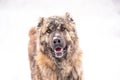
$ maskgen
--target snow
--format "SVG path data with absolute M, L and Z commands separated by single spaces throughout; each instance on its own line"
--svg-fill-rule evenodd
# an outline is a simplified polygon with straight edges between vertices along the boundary
M 0 80 L 30 80 L 30 73 L 27 48 L 29 39 L 28 36 L 28 31 L 32 26 L 36 26 L 38 22 L 39 17 L 43 16 L 62 15 L 66 12 L 70 12 L 74 19 L 76 23 L 76 27 L 80 40 L 80 45 L 83 51 L 83 62 L 84 76 L 84 80 L 120 80 L 120 5 L 120 0 L 73 0 L 75 1 L 69 0 L 58 0 L 60 1 L 54 0 L 0 0 L 0 76 Z

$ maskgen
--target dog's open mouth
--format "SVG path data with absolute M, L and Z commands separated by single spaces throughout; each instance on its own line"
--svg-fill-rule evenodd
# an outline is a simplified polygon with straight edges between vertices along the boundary
M 58 54 L 63 52 L 63 48 L 57 47 L 57 49 L 56 47 L 54 51 L 56 52 L 54 53 L 58 53 Z
M 60 47 L 56 47 L 54 50 L 55 57 L 58 58 L 62 58 L 66 52 L 66 47 L 64 48 Z

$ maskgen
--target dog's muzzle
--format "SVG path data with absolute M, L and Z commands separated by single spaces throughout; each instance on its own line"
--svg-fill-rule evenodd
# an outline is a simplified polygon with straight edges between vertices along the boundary
M 53 49 L 54 57 L 59 58 L 61 58 L 65 55 L 67 47 L 66 48 L 66 43 L 64 38 L 59 36 L 54 36 L 56 37 L 53 37 L 52 43 Z

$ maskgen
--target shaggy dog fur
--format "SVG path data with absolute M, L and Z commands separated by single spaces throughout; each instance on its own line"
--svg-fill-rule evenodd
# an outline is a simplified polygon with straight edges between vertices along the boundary
M 63 16 L 52 16 L 47 18 L 41 17 L 37 27 L 32 27 L 29 31 L 29 38 L 30 38 L 28 47 L 30 66 L 31 70 L 31 74 L 32 80 L 82 80 L 82 61 L 81 63 L 82 56 L 82 52 L 79 46 L 79 41 L 75 28 L 75 24 L 69 13 L 67 13 Z M 55 48 L 57 43 L 58 41 L 58 43 L 60 47 Z M 57 39 L 57 41 L 55 40 Z

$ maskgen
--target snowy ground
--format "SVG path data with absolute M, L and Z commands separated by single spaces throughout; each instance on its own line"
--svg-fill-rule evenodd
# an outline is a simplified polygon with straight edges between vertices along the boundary
M 33 26 L 37 25 L 38 18 L 41 16 L 62 15 L 66 12 L 70 12 L 75 20 L 76 24 L 77 31 L 79 35 L 81 48 L 82 48 L 84 53 L 83 56 L 84 80 L 120 80 L 120 0 L 67 0 L 58 0 L 60 1 L 54 0 L 0 0 L 0 80 L 30 80 L 30 75 L 28 57 L 27 49 L 28 41 L 28 31 L 31 26 Z

